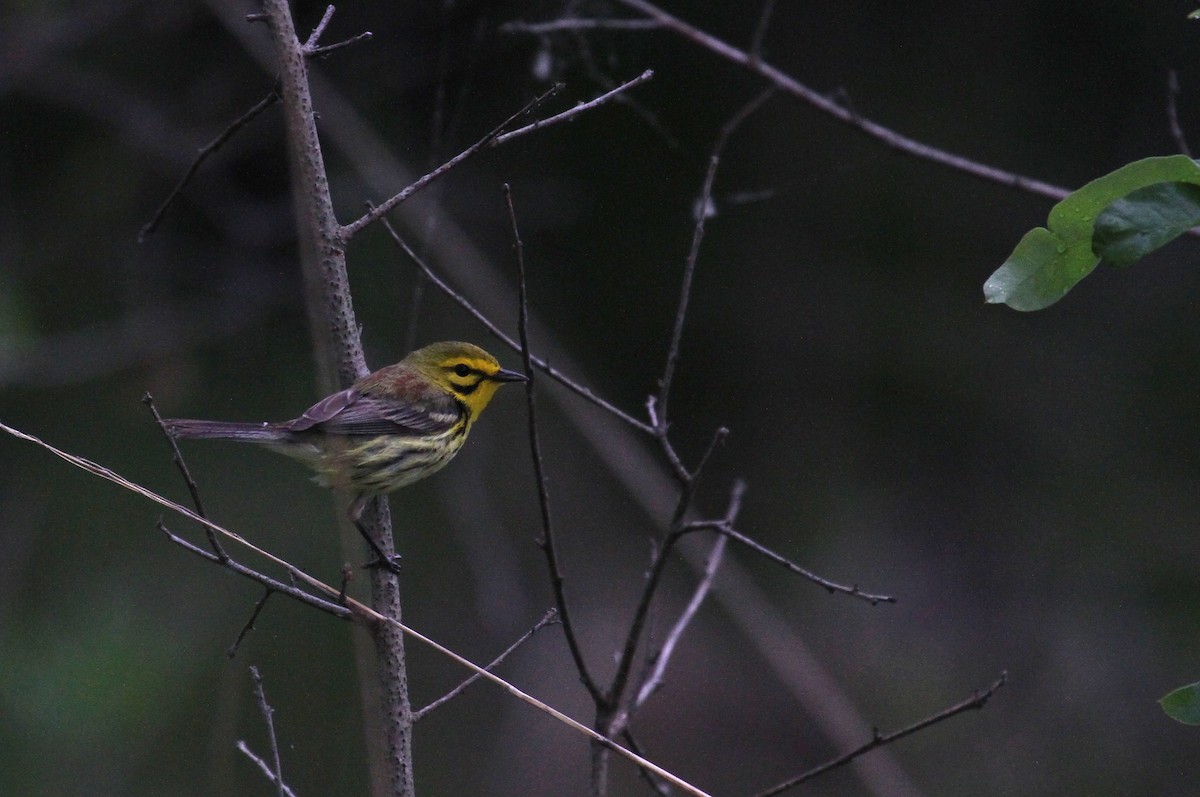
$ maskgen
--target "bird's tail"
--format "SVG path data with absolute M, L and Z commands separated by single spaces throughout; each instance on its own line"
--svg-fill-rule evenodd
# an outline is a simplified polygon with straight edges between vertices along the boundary
M 186 419 L 165 419 L 164 424 L 169 434 L 175 439 L 222 439 L 266 443 L 276 443 L 285 441 L 289 436 L 289 432 L 275 424 L 227 422 Z

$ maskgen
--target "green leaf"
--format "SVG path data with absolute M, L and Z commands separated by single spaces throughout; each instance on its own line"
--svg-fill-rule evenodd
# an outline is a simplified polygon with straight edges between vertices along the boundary
M 1182 182 L 1156 183 L 1135 191 L 1111 204 L 1098 216 L 1094 227 L 1093 248 L 1105 264 L 1118 268 L 1128 266 L 1192 228 L 1200 224 L 1200 186 Z
M 1192 725 L 1200 725 L 1200 682 L 1175 689 L 1159 700 L 1160 704 L 1165 712 L 1172 718 L 1181 723 Z
M 1028 311 L 1042 309 L 1054 303 L 1095 268 L 1102 256 L 1115 262 L 1129 263 L 1179 234 L 1153 229 L 1163 221 L 1154 218 L 1156 214 L 1171 218 L 1174 230 L 1188 214 L 1186 207 L 1168 210 L 1155 202 L 1152 196 L 1130 197 L 1141 189 L 1161 183 L 1188 183 L 1200 185 L 1200 164 L 1182 155 L 1142 159 L 1090 182 L 1062 200 L 1051 209 L 1046 227 L 1035 228 L 1025 235 L 1009 257 L 984 285 L 985 298 L 990 303 L 1005 303 L 1017 310 Z M 1130 219 L 1119 212 L 1107 220 L 1117 227 L 1129 222 L 1134 226 L 1118 234 L 1120 242 L 1110 255 L 1108 247 L 1117 243 L 1108 238 L 1098 252 L 1093 237 L 1097 220 L 1115 201 L 1131 198 L 1135 212 Z M 1167 202 L 1176 202 L 1168 193 Z
M 1037 227 L 1025 234 L 1008 259 L 984 284 L 985 300 L 990 303 L 1004 303 L 1017 310 L 1028 311 L 1041 309 L 1054 303 L 1079 281 L 1094 269 L 1099 260 L 1086 246 L 1067 246 L 1062 238 L 1045 228 Z

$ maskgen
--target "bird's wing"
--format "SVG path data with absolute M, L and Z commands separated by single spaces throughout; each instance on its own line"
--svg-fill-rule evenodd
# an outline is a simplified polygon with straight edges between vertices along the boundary
M 287 425 L 290 431 L 316 430 L 328 433 L 350 435 L 398 434 L 434 434 L 449 430 L 461 417 L 462 409 L 456 400 L 449 396 L 414 401 L 403 402 L 367 395 L 351 388 L 324 399 Z
M 286 428 L 290 431 L 305 431 L 328 421 L 343 411 L 361 397 L 361 393 L 354 388 L 349 388 L 324 398 L 312 406 L 300 416 L 286 424 Z

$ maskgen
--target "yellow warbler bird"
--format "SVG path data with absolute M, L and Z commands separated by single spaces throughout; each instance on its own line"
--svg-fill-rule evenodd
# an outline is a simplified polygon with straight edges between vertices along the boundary
M 471 343 L 442 341 L 414 351 L 398 363 L 379 369 L 355 382 L 351 387 L 319 401 L 294 420 L 275 423 L 244 423 L 178 419 L 165 420 L 167 430 L 176 439 L 225 439 L 258 443 L 304 462 L 316 472 L 315 479 L 320 485 L 354 494 L 349 514 L 377 555 L 384 559 L 379 547 L 358 522 L 367 500 L 418 481 L 444 467 L 463 445 L 470 429 L 502 383 L 528 380 L 524 374 L 502 368 L 496 358 Z

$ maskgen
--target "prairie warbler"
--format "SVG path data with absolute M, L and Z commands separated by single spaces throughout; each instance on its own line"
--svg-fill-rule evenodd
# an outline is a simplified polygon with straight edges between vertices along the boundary
M 275 423 L 243 423 L 169 418 L 165 422 L 168 432 L 176 439 L 222 439 L 255 442 L 304 462 L 316 472 L 315 482 L 354 495 L 348 514 L 378 556 L 385 557 L 358 521 L 368 500 L 420 480 L 445 466 L 463 445 L 472 426 L 502 383 L 527 380 L 524 374 L 502 368 L 497 360 L 478 346 L 462 342 L 440 342 L 415 350 L 399 362 L 364 376 L 347 389 L 324 398 L 293 420 Z

